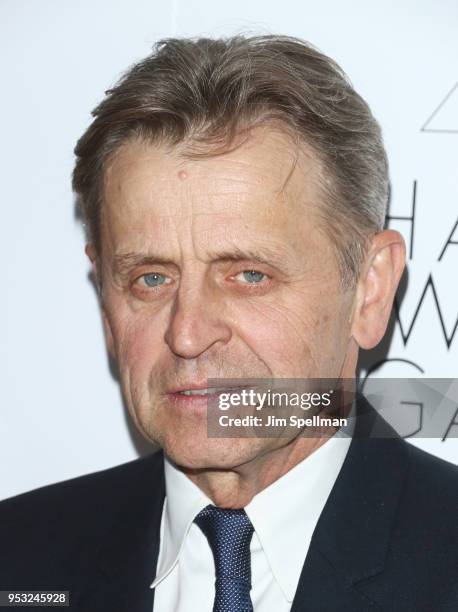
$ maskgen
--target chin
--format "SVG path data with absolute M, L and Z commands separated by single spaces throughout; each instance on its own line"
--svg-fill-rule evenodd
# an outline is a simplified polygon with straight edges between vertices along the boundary
M 222 439 L 218 438 L 206 438 L 205 441 L 186 444 L 168 443 L 165 439 L 162 446 L 165 453 L 175 464 L 183 468 L 192 470 L 207 469 L 214 469 L 229 470 L 255 459 L 260 453 L 259 445 L 256 444 L 257 440 L 247 438 L 243 439 L 231 438 Z

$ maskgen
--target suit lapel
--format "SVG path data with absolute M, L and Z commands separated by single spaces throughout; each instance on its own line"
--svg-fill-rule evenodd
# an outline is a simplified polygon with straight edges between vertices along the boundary
M 323 612 L 366 612 L 370 608 L 375 610 L 379 609 L 372 602 L 346 582 L 344 577 L 320 552 L 316 547 L 311 547 L 308 553 L 292 606 L 291 612 L 309 612 L 315 610 Z
M 362 396 L 357 399 L 357 419 L 355 431 L 347 456 L 316 527 L 301 575 L 291 612 L 319 609 L 323 611 L 355 612 L 379 607 L 364 592 L 363 581 L 383 571 L 391 531 L 408 464 L 406 444 L 376 412 Z
M 163 453 L 159 452 L 146 459 L 134 484 L 130 483 L 127 488 L 130 493 L 117 513 L 116 519 L 104 538 L 97 555 L 97 566 L 84 591 L 77 599 L 77 609 L 82 612 L 133 612 L 152 612 L 155 591 L 149 588 L 155 576 L 160 540 L 160 527 L 165 490 L 163 466 Z

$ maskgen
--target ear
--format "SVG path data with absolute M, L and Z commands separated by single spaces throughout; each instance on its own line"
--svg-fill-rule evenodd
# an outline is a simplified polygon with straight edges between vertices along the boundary
M 101 296 L 101 275 L 100 277 L 101 272 L 100 267 L 99 260 L 96 249 L 92 243 L 88 243 L 85 248 L 85 252 L 89 259 L 91 263 L 91 267 L 92 271 L 93 281 L 99 297 Z
M 398 231 L 388 229 L 379 232 L 373 237 L 359 280 L 355 298 L 355 305 L 352 326 L 352 336 L 361 348 L 368 349 L 375 347 L 384 336 L 389 320 L 396 291 L 405 266 L 406 249 L 404 239 Z
M 85 248 L 85 252 L 91 262 L 92 271 L 100 300 L 102 320 L 107 349 L 110 355 L 115 358 L 113 334 L 111 328 L 104 303 L 102 298 L 101 289 L 101 273 L 99 261 L 96 250 L 93 244 L 88 243 Z
M 97 255 L 96 250 L 93 244 L 91 243 L 87 243 L 85 247 L 85 252 L 91 263 L 92 268 L 94 273 L 96 273 L 97 261 Z

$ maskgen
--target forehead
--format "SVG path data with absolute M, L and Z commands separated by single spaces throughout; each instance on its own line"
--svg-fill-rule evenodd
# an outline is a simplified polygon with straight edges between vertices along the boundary
M 319 163 L 312 151 L 304 146 L 296 147 L 287 135 L 278 130 L 266 128 L 258 128 L 252 130 L 240 146 L 221 154 L 190 158 L 185 147 L 181 145 L 175 147 L 134 141 L 125 144 L 112 159 L 105 172 L 102 225 L 113 243 L 119 244 L 127 240 L 140 243 L 153 233 L 156 239 L 171 238 L 170 233 L 184 232 L 184 226 L 191 221 L 194 234 L 204 235 L 217 224 L 228 232 L 237 225 L 237 231 L 268 231 L 272 240 L 284 234 L 292 232 L 312 217 L 319 199 Z

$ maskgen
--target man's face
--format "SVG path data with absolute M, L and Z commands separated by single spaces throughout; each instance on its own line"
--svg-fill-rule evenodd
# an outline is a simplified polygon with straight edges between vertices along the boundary
M 352 292 L 342 293 L 337 259 L 317 217 L 319 211 L 318 164 L 311 152 L 297 154 L 289 139 L 277 130 L 257 128 L 243 145 L 223 155 L 189 160 L 177 148 L 130 142 L 120 150 L 106 170 L 103 217 L 101 273 L 104 293 L 104 314 L 108 344 L 118 363 L 124 396 L 136 425 L 146 437 L 159 443 L 175 462 L 186 467 L 236 467 L 289 443 L 287 438 L 207 438 L 206 400 L 172 393 L 178 389 L 206 386 L 207 378 L 279 378 L 336 377 L 341 373 L 349 345 Z

